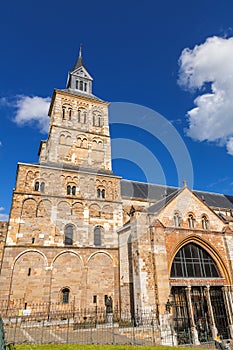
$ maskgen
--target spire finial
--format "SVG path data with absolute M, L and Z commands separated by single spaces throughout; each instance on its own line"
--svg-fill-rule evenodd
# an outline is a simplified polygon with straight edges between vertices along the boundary
M 183 180 L 183 187 L 187 187 L 187 181 L 185 180 Z
M 82 58 L 82 43 L 80 44 L 79 57 Z

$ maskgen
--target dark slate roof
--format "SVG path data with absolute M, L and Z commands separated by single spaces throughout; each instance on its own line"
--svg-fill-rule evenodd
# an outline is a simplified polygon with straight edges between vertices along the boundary
M 199 191 L 194 191 L 195 194 L 209 206 L 215 208 L 220 208 L 233 209 L 233 196 L 226 195 L 222 194 L 205 192 Z
M 98 169 L 100 168 L 95 169 L 91 167 L 90 168 L 86 167 L 77 166 L 66 164 L 65 163 L 61 164 L 49 162 L 42 162 L 40 163 L 34 163 L 36 164 L 47 167 L 50 167 L 62 170 L 70 170 L 79 171 L 87 173 L 92 173 L 99 175 L 114 175 L 112 171 L 103 169 Z
M 92 94 L 89 94 L 81 92 L 80 91 L 69 88 L 70 83 L 70 79 L 67 84 L 68 89 L 64 89 L 61 91 L 65 91 L 82 97 L 87 97 L 96 101 L 105 102 L 96 96 Z
M 175 191 L 177 191 L 177 188 L 160 185 L 138 182 L 127 180 L 122 180 L 121 183 L 121 193 L 122 197 L 132 198 L 139 199 L 143 199 L 151 201 L 157 201 L 162 199 L 168 195 L 169 195 Z
M 83 59 L 81 54 L 79 54 L 79 56 L 74 65 L 72 69 L 72 72 L 77 69 L 81 67 L 84 67 L 86 69 Z
M 159 212 L 178 194 L 180 190 L 177 189 L 177 190 L 171 193 L 164 198 L 159 201 L 156 203 L 152 205 L 148 208 L 148 213 L 152 213 L 155 214 Z
M 162 185 L 158 185 L 139 182 L 132 181 L 128 180 L 121 180 L 121 193 L 122 197 L 147 200 L 150 201 L 154 201 L 159 202 L 153 205 L 154 208 L 157 212 L 175 196 L 178 192 L 179 188 Z M 212 208 L 229 209 L 233 209 L 233 196 L 215 193 L 200 191 L 194 191 L 194 193 L 204 202 L 210 207 Z

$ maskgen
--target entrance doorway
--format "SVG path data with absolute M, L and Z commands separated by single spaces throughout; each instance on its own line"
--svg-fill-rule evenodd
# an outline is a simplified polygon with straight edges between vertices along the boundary
M 178 344 L 187 344 L 193 342 L 191 330 L 192 322 L 192 316 L 194 321 L 194 325 L 198 334 L 198 339 L 201 343 L 213 340 L 212 335 L 210 311 L 208 306 L 206 292 L 204 287 L 192 286 L 190 292 L 192 310 L 189 309 L 187 290 L 187 288 L 182 286 L 182 287 L 176 286 L 178 287 L 172 287 L 171 294 L 173 295 L 174 315 L 173 322 L 174 320 L 174 329 L 177 334 Z M 209 290 L 215 325 L 218 331 L 224 339 L 230 338 L 229 337 L 227 318 L 222 291 L 221 287 L 210 287 Z
M 206 342 L 212 340 L 213 336 L 213 329 L 221 334 L 224 339 L 229 338 L 229 333 L 227 317 L 222 289 L 223 285 L 219 286 L 222 278 L 216 264 L 208 252 L 198 245 L 194 243 L 189 243 L 182 247 L 177 253 L 173 261 L 171 272 L 171 277 L 173 285 L 171 292 L 173 297 L 174 313 L 174 328 L 177 334 L 178 344 L 194 343 L 194 337 L 196 342 Z

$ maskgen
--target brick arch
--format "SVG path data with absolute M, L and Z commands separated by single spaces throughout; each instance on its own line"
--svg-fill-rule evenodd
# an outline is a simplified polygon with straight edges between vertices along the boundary
M 70 251 L 65 250 L 60 252 L 53 258 L 51 265 L 51 268 L 53 268 L 54 263 L 61 255 L 69 253 L 70 254 L 76 255 L 79 259 L 82 265 L 83 268 L 84 262 L 83 264 L 83 260 L 79 253 L 75 252 L 77 251 L 69 250 Z
M 50 219 L 51 214 L 52 204 L 50 200 L 46 199 L 44 200 L 42 200 L 38 203 L 36 216 L 39 217 L 46 217 Z
M 100 217 L 101 215 L 101 209 L 99 205 L 97 204 L 91 204 L 89 207 L 89 215 L 90 219 L 92 217 Z
M 48 289 L 46 287 L 42 289 L 41 286 L 41 281 L 45 281 L 47 273 L 46 268 L 48 266 L 47 259 L 43 253 L 37 250 L 29 250 L 21 252 L 15 259 L 14 263 L 12 267 L 12 281 L 10 293 L 13 299 L 19 299 L 24 298 L 25 302 L 29 302 L 31 303 L 36 302 L 42 298 L 48 293 Z
M 71 208 L 69 203 L 65 201 L 60 201 L 59 203 L 58 201 L 57 208 L 57 213 L 58 215 L 61 214 L 60 218 L 65 217 L 67 215 L 71 215 Z
M 84 217 L 84 207 L 82 203 L 80 202 L 75 202 L 72 206 L 72 215 L 75 216 L 76 216 L 81 219 Z
M 221 276 L 221 277 L 225 279 L 227 284 L 231 284 L 232 283 L 230 275 L 228 271 L 229 270 L 221 257 L 220 253 L 217 250 L 211 243 L 198 236 L 194 235 L 187 237 L 181 241 L 173 248 L 169 262 L 169 276 L 170 276 L 172 264 L 175 257 L 179 250 L 189 243 L 194 243 L 196 244 L 206 251 L 211 257 L 215 263 L 218 269 Z
M 88 258 L 87 265 L 87 282 L 86 295 L 86 299 L 92 301 L 93 299 L 93 295 L 97 295 L 98 305 L 100 307 L 105 307 L 105 295 L 112 295 L 114 300 L 115 282 L 115 269 L 113 260 L 111 256 L 105 252 L 100 251 L 93 254 Z
M 76 302 L 79 308 L 81 305 L 81 293 L 83 286 L 82 276 L 83 270 L 83 265 L 82 260 L 78 254 L 73 251 L 63 251 L 56 256 L 53 260 L 52 265 L 52 272 L 51 295 L 51 301 L 56 302 L 60 301 L 60 293 L 61 289 L 65 287 L 69 288 L 71 295 L 75 297 Z M 64 265 L 66 267 L 64 270 Z
M 44 259 L 46 268 L 48 265 L 48 261 L 46 255 L 42 252 L 36 249 L 28 249 L 20 253 L 16 256 L 12 265 L 12 269 L 14 269 L 14 266 L 18 259 L 23 255 L 29 252 L 34 252 L 40 254 Z
M 37 203 L 34 199 L 30 198 L 28 198 L 24 200 L 22 206 L 22 219 L 23 217 L 30 218 L 34 218 L 36 217 L 36 213 Z

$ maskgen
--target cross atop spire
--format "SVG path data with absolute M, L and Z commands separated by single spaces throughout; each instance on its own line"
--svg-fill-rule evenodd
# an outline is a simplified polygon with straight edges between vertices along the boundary
M 79 57 L 82 58 L 82 43 L 80 44 Z

